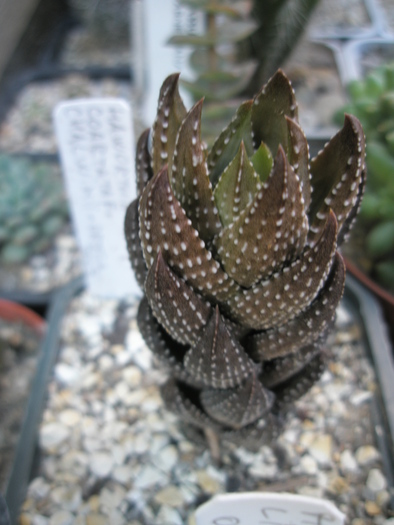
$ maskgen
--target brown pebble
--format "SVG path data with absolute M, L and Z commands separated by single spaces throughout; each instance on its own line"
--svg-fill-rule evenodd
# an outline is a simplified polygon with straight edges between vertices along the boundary
M 381 509 L 379 507 L 374 501 L 366 501 L 365 505 L 365 509 L 368 515 L 373 516 L 379 515 L 381 513 Z

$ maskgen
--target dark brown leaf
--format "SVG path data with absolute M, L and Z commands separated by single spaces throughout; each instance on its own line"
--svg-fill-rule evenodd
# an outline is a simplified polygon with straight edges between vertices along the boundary
M 197 381 L 184 370 L 183 363 L 184 356 L 188 348 L 174 341 L 160 325 L 153 315 L 146 297 L 141 300 L 139 307 L 137 318 L 137 323 L 142 336 L 146 344 L 155 355 L 160 362 L 171 375 L 177 379 L 195 387 L 203 387 L 202 383 Z
M 175 274 L 171 270 L 163 259 L 161 252 L 159 252 L 155 260 L 148 273 L 145 286 L 145 293 L 155 317 L 171 336 L 175 340 L 182 344 L 186 344 L 191 345 L 195 343 L 201 332 L 212 313 L 212 307 L 207 304 L 199 295 L 195 293 L 191 287 Z
M 264 361 L 296 352 L 299 348 L 313 343 L 330 324 L 335 316 L 335 311 L 343 293 L 345 278 L 345 268 L 341 255 L 337 252 L 328 278 L 319 294 L 307 309 L 285 324 L 250 336 L 247 343 L 248 352 L 252 358 L 258 361 Z
M 303 204 L 306 211 L 309 209 L 311 198 L 311 178 L 309 166 L 309 146 L 305 134 L 297 122 L 287 117 L 288 132 L 290 136 L 289 143 L 289 149 L 287 153 L 289 162 L 300 181 L 300 185 L 304 201 Z
M 185 354 L 184 365 L 186 371 L 205 385 L 221 389 L 230 388 L 239 384 L 257 368 L 253 362 L 246 354 L 239 342 L 234 338 L 228 327 L 223 321 L 217 306 L 215 312 L 210 318 L 200 337 L 191 349 Z
M 203 390 L 200 395 L 201 402 L 204 409 L 211 418 L 231 428 L 238 429 L 243 427 L 253 422 L 264 415 L 272 406 L 274 399 L 274 395 L 261 384 L 256 374 L 252 373 L 237 387 L 225 390 L 211 389 Z
M 137 192 L 137 196 L 140 197 L 145 187 L 148 182 L 153 176 L 153 172 L 151 164 L 151 157 L 149 151 L 148 144 L 150 132 L 150 129 L 146 129 L 141 135 L 137 143 L 136 150 L 136 172 Z
M 273 389 L 276 397 L 273 410 L 284 413 L 289 406 L 293 406 L 295 401 L 305 394 L 318 380 L 324 371 L 325 367 L 325 357 L 322 351 L 319 351 L 311 360 L 299 373 L 293 376 L 287 381 L 285 383 L 281 383 L 278 387 Z
M 217 431 L 221 431 L 221 426 L 206 415 L 194 400 L 195 397 L 198 403 L 198 391 L 188 387 L 187 386 L 172 379 L 169 379 L 161 388 L 161 394 L 168 409 L 180 416 L 184 421 L 202 428 L 210 427 Z
M 324 284 L 331 267 L 333 257 L 335 253 L 336 245 L 337 225 L 335 216 L 332 211 L 328 217 L 322 236 L 313 248 L 306 249 L 300 257 L 290 265 L 266 279 L 260 282 L 250 289 L 240 291 L 230 298 L 228 302 L 230 316 L 236 321 L 256 330 L 261 330 L 281 325 L 297 316 L 308 307 Z
M 221 228 L 221 224 L 213 197 L 212 186 L 208 174 L 208 169 L 200 137 L 201 129 L 201 114 L 203 101 L 201 99 L 189 112 L 181 124 L 176 142 L 170 180 L 171 186 L 175 196 L 178 200 L 200 236 L 205 242 L 209 242 Z
M 162 169 L 148 184 L 141 198 L 140 206 L 141 212 L 140 237 L 145 259 L 149 268 L 153 263 L 158 252 L 162 252 L 163 257 L 172 270 L 206 298 L 215 302 L 223 301 L 236 290 L 236 285 L 221 268 L 218 262 L 213 259 L 211 252 L 206 249 L 205 243 L 199 236 L 173 193 L 169 183 L 167 169 Z
M 285 116 L 298 121 L 298 109 L 293 89 L 288 78 L 279 69 L 256 96 L 253 102 L 251 117 L 253 142 L 255 150 L 259 147 L 261 142 L 266 143 L 273 153 L 277 151 L 281 144 L 287 154 L 290 148 L 288 126 Z
M 152 129 L 153 130 L 152 141 L 152 163 L 153 173 L 157 174 L 167 163 L 171 172 L 172 158 L 175 146 L 176 137 L 180 126 L 187 112 L 179 93 L 178 88 L 179 73 L 168 76 L 162 86 L 160 92 L 156 119 Z
M 135 274 L 136 279 L 141 289 L 144 289 L 145 280 L 148 272 L 139 238 L 139 222 L 138 199 L 135 199 L 128 207 L 126 213 L 124 227 L 126 242 L 130 261 Z
M 262 377 L 262 381 L 265 387 L 271 389 L 277 388 L 281 384 L 285 382 L 298 373 L 315 357 L 320 350 L 320 346 L 317 344 L 315 345 L 309 345 L 299 349 L 297 353 L 275 359 L 264 364 Z
M 308 242 L 312 245 L 316 242 L 320 235 L 330 209 L 335 213 L 337 220 L 339 233 L 352 210 L 357 204 L 357 197 L 365 168 L 365 139 L 360 122 L 354 116 L 346 115 L 344 125 L 341 131 L 336 134 L 311 162 L 311 182 L 313 190 L 309 216 L 311 227 Z
M 253 423 L 246 426 L 238 430 L 225 431 L 221 434 L 223 440 L 238 444 L 251 450 L 257 451 L 261 449 L 262 444 L 268 444 L 277 438 L 283 426 L 283 421 L 282 419 L 270 413 Z

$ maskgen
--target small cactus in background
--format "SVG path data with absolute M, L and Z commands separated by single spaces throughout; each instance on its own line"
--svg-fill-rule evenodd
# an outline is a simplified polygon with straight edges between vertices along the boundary
M 337 119 L 343 118 L 344 111 L 353 113 L 359 118 L 364 128 L 368 147 L 368 153 L 366 161 L 369 175 L 366 190 L 360 212 L 360 220 L 348 253 L 352 258 L 352 250 L 357 252 L 353 257 L 358 265 L 384 286 L 394 292 L 394 64 L 390 64 L 378 68 L 370 72 L 364 80 L 351 82 L 348 87 L 350 101 L 348 105 L 337 114 Z
M 204 17 L 205 27 L 203 34 L 176 34 L 169 39 L 168 44 L 178 46 L 186 46 L 192 49 L 190 64 L 196 75 L 194 80 L 181 80 L 181 85 L 190 92 L 195 102 L 204 96 L 205 101 L 202 119 L 202 132 L 205 140 L 209 145 L 231 117 L 239 103 L 236 99 L 245 93 L 252 94 L 280 67 L 295 48 L 297 42 L 305 30 L 306 24 L 319 0 L 272 0 L 248 2 L 241 2 L 237 0 L 177 0 L 183 5 L 202 13 Z
M 68 217 L 68 207 L 63 188 L 61 177 L 53 172 L 53 168 L 46 163 L 30 162 L 24 159 L 0 154 L 0 263 L 4 265 L 23 263 L 32 255 L 39 253 L 48 248 L 53 237 L 61 229 Z
M 238 55 L 238 45 L 253 34 L 257 29 L 257 25 L 250 16 L 250 5 L 235 1 L 223 2 L 212 0 L 197 1 L 193 0 L 178 0 L 180 4 L 202 13 L 204 22 L 204 34 L 176 34 L 169 39 L 168 44 L 174 46 L 186 46 L 191 49 L 190 64 L 195 74 L 195 80 L 181 80 L 181 84 L 191 95 L 194 102 L 205 97 L 204 112 L 202 119 L 202 131 L 205 141 L 209 143 L 214 139 L 231 117 L 238 105 L 234 100 L 246 89 L 256 68 L 256 62 L 244 56 L 241 61 Z
M 136 159 L 138 198 L 129 206 L 125 221 L 125 232 L 132 265 L 145 296 L 140 305 L 138 319 L 140 330 L 149 347 L 167 367 L 171 377 L 161 390 L 166 403 L 187 422 L 211 435 L 251 446 L 270 439 L 280 427 L 286 407 L 307 390 L 322 373 L 324 357 L 321 347 L 335 317 L 335 310 L 343 292 L 345 268 L 337 247 L 346 234 L 359 206 L 365 177 L 364 160 L 364 137 L 359 120 L 347 114 L 343 128 L 311 162 L 307 141 L 298 123 L 298 111 L 294 93 L 286 76 L 279 70 L 254 98 L 242 104 L 233 119 L 208 152 L 200 136 L 202 100 L 187 111 L 178 93 L 178 74 L 168 77 L 161 88 L 157 117 L 152 130 L 145 130 L 138 142 Z

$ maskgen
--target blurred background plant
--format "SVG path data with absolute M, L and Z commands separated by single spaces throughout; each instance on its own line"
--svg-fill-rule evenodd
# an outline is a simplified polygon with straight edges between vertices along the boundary
M 252 97 L 283 63 L 294 48 L 305 28 L 308 20 L 319 0 L 268 0 L 264 1 L 212 0 L 179 0 L 181 4 L 203 12 L 205 23 L 205 31 L 202 35 L 190 34 L 178 34 L 171 37 L 168 44 L 178 46 L 188 46 L 193 49 L 190 60 L 191 65 L 196 74 L 196 79 L 181 80 L 181 85 L 190 92 L 195 102 L 205 96 L 204 109 L 202 119 L 202 132 L 209 144 L 233 115 L 239 104 L 239 97 L 248 96 Z
M 7 265 L 22 263 L 28 260 L 30 256 L 41 252 L 48 248 L 53 238 L 60 230 L 68 219 L 68 207 L 60 173 L 56 173 L 54 166 L 46 162 L 30 161 L 26 159 L 0 154 L 0 264 Z
M 78 19 L 85 25 L 89 32 L 93 37 L 96 44 L 100 43 L 105 46 L 109 45 L 115 47 L 124 42 L 128 42 L 129 36 L 129 17 L 130 4 L 129 0 L 70 0 L 70 5 L 74 11 Z
M 343 118 L 343 112 L 354 114 L 360 119 L 366 135 L 367 145 L 367 166 L 368 172 L 366 190 L 358 221 L 349 244 L 345 253 L 364 271 L 380 284 L 394 293 L 394 62 L 372 70 L 363 80 L 352 81 L 348 86 L 350 102 L 336 114 L 335 119 L 339 123 Z

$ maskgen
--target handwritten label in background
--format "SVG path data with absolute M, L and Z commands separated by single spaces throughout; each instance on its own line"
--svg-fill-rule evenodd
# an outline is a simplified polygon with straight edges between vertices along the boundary
M 242 493 L 238 494 L 226 494 L 217 496 L 197 509 L 194 517 L 196 525 L 344 525 L 345 515 L 341 512 L 329 501 L 320 499 L 289 494 L 267 493 Z
M 131 110 L 129 104 L 119 99 L 106 98 L 104 99 L 81 99 L 62 102 L 55 108 L 54 115 L 55 128 L 60 150 L 61 161 L 77 240 L 82 253 L 86 284 L 91 292 L 99 297 L 120 298 L 133 294 L 140 294 L 129 262 L 123 230 L 123 225 L 126 208 L 135 196 L 134 145 Z

